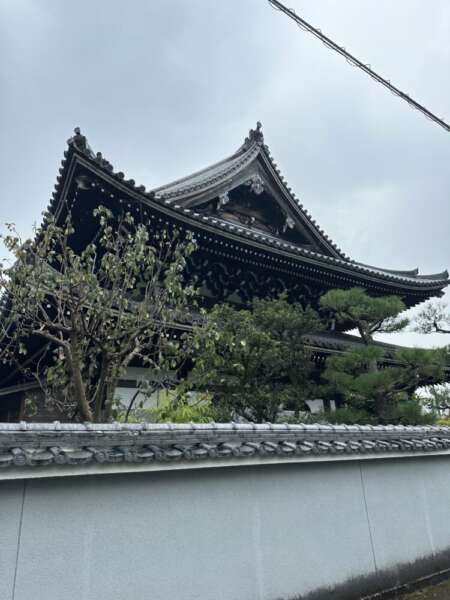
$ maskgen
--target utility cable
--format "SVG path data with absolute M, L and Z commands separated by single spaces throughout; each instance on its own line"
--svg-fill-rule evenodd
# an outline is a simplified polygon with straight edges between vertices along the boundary
M 312 34 L 316 37 L 327 47 L 344 57 L 350 64 L 359 68 L 371 77 L 371 78 L 385 87 L 395 95 L 407 102 L 411 107 L 419 111 L 431 120 L 450 133 L 450 125 L 402 91 L 380 75 L 371 69 L 371 66 L 362 62 L 345 49 L 334 42 L 317 28 L 314 27 L 298 15 L 294 10 L 287 7 L 277 0 L 268 0 L 269 4 L 274 8 L 282 12 L 292 19 L 302 29 Z

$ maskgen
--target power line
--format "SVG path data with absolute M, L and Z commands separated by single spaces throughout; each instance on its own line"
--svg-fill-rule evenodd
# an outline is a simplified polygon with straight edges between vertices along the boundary
M 369 64 L 365 64 L 348 52 L 345 48 L 338 45 L 320 31 L 321 30 L 314 27 L 295 13 L 294 9 L 289 9 L 277 0 L 268 0 L 269 4 L 274 8 L 279 10 L 296 22 L 299 27 L 315 36 L 326 46 L 344 57 L 350 64 L 359 68 L 380 84 L 405 101 L 413 108 L 419 111 L 431 120 L 450 133 L 450 125 L 409 96 L 380 75 L 372 70 Z

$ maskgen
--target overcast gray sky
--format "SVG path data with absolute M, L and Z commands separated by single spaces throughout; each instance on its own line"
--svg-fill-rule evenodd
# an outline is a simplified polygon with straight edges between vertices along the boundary
M 94 150 L 102 152 L 118 169 L 150 188 L 219 160 L 234 151 L 257 120 L 262 120 L 265 138 L 286 179 L 312 215 L 342 249 L 354 259 L 385 268 L 409 269 L 418 266 L 423 274 L 450 268 L 450 135 L 351 66 L 263 0 L 76 0 L 0 0 L 0 135 L 1 201 L 0 221 L 13 221 L 27 234 L 49 201 L 66 141 L 75 126 L 80 126 Z M 450 120 L 450 1 L 442 0 L 288 0 L 288 5 L 441 117 Z M 394 342 L 430 345 L 449 343 L 449 338 L 408 333 L 389 338 Z

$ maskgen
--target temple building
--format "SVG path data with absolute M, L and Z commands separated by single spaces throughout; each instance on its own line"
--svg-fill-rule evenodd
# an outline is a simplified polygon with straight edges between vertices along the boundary
M 292 301 L 315 307 L 321 295 L 330 289 L 360 287 L 375 296 L 398 295 L 409 308 L 434 296 L 440 297 L 450 280 L 447 271 L 429 275 L 420 275 L 418 269 L 400 271 L 368 266 L 346 256 L 318 225 L 299 201 L 283 177 L 264 140 L 260 122 L 235 152 L 221 161 L 176 181 L 148 191 L 118 171 L 99 153 L 94 153 L 78 128 L 68 143 L 48 210 L 58 217 L 70 206 L 75 224 L 77 242 L 81 248 L 92 233 L 95 224 L 92 212 L 96 205 L 105 205 L 113 210 L 124 206 L 152 229 L 174 228 L 193 232 L 198 248 L 189 260 L 187 276 L 198 286 L 202 301 L 205 306 L 224 301 L 244 305 L 256 297 L 276 296 L 284 290 Z M 19 407 L 25 392 L 34 384 L 21 382 L 17 373 L 2 366 L 0 372 L 0 421 L 20 417 Z M 359 339 L 337 330 L 310 337 L 309 343 L 318 362 L 327 354 L 345 350 Z M 385 345 L 388 358 L 390 346 Z

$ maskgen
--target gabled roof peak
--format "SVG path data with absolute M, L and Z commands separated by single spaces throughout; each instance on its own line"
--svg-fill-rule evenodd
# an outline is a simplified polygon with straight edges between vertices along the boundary
M 262 177 L 264 171 L 267 178 L 283 200 L 287 213 L 292 219 L 295 214 L 298 221 L 297 225 L 305 230 L 307 238 L 311 238 L 311 243 L 316 244 L 316 249 L 322 253 L 340 258 L 347 258 L 345 254 L 339 249 L 311 217 L 290 188 L 273 158 L 268 146 L 264 142 L 261 122 L 257 121 L 255 129 L 251 129 L 243 144 L 233 154 L 222 160 L 198 171 L 159 187 L 153 189 L 156 198 L 164 201 L 177 202 L 185 208 L 190 208 L 212 198 L 214 194 L 219 195 L 236 185 L 240 185 L 246 181 L 252 180 L 256 176 Z

